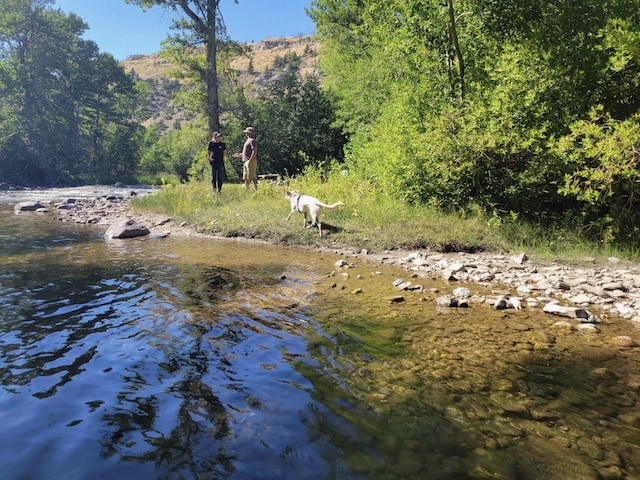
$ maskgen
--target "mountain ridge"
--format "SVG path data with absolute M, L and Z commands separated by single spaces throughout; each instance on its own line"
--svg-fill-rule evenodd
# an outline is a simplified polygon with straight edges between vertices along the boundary
M 230 66 L 237 75 L 237 82 L 248 87 L 249 92 L 257 93 L 272 81 L 282 77 L 294 62 L 298 73 L 303 76 L 320 74 L 318 66 L 318 49 L 319 45 L 312 35 L 299 35 L 297 36 L 268 38 L 258 42 L 243 43 L 248 53 L 233 59 Z M 146 82 L 151 88 L 150 118 L 145 124 L 158 124 L 167 129 L 175 128 L 190 119 L 187 115 L 171 103 L 171 94 L 178 86 L 178 82 L 169 75 L 173 64 L 156 54 L 134 54 L 120 63 L 127 72 L 132 72 L 137 80 Z

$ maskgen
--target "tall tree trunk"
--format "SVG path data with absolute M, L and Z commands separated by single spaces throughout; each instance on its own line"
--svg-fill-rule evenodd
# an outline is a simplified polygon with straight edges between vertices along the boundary
M 207 111 L 208 125 L 210 133 L 220 130 L 217 64 L 217 40 L 216 36 L 218 4 L 221 0 L 210 0 L 207 5 L 207 30 L 205 35 L 206 63 L 208 68 L 206 76 L 207 102 Z
M 217 68 L 217 44 L 218 6 L 221 0 L 198 0 L 194 2 L 199 12 L 204 12 L 204 16 L 200 16 L 189 6 L 190 0 L 171 0 L 168 3 L 182 9 L 187 16 L 191 19 L 196 26 L 196 30 L 202 34 L 206 53 L 207 72 L 206 73 L 206 88 L 207 100 L 206 111 L 210 133 L 220 129 L 219 114 L 218 83 Z M 135 0 L 139 3 L 143 3 L 142 0 Z M 156 4 L 164 3 L 156 0 Z
M 208 128 L 212 132 L 220 129 L 220 121 L 217 65 L 217 37 L 219 25 L 224 30 L 224 24 L 218 21 L 219 5 L 222 0 L 125 0 L 126 3 L 136 4 L 144 9 L 155 5 L 176 10 L 182 10 L 191 21 L 192 25 L 183 24 L 179 22 L 174 22 L 174 27 L 196 33 L 198 40 L 202 40 L 206 53 L 206 70 L 205 74 L 206 90 L 206 112 L 208 123 Z M 233 1 L 238 4 L 238 0 Z
M 465 95 L 465 71 L 464 60 L 460 48 L 456 28 L 456 21 L 453 0 L 447 0 L 447 4 L 449 19 L 447 29 L 449 38 L 458 62 L 460 85 L 460 97 L 463 99 Z

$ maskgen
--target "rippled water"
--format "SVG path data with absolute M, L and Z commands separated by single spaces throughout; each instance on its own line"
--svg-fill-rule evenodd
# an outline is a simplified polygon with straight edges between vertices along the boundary
M 340 469 L 340 452 L 325 435 L 309 438 L 309 424 L 326 409 L 312 399 L 313 385 L 294 368 L 297 361 L 306 361 L 306 334 L 319 326 L 309 317 L 305 304 L 312 293 L 309 282 L 317 273 L 319 265 L 290 265 L 287 250 L 190 239 L 162 239 L 106 243 L 96 228 L 56 224 L 53 220 L 33 215 L 14 216 L 11 210 L 0 210 L 0 304 L 0 364 L 1 396 L 0 477 L 10 479 L 67 478 L 322 478 Z
M 70 478 L 267 479 L 564 479 L 637 478 L 640 474 L 639 351 L 615 343 L 618 334 L 636 335 L 630 321 L 606 321 L 595 335 L 553 329 L 555 320 L 535 311 L 497 312 L 480 304 L 459 311 L 437 312 L 430 289 L 448 286 L 423 278 L 425 292 L 409 294 L 402 304 L 391 304 L 393 278 L 407 273 L 357 262 L 354 268 L 332 274 L 337 256 L 240 242 L 191 238 L 141 239 L 105 242 L 100 228 L 62 224 L 44 215 L 14 215 L 10 205 L 0 203 L 0 479 Z

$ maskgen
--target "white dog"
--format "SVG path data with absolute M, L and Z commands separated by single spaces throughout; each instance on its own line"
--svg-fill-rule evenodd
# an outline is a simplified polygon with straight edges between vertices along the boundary
M 313 197 L 296 191 L 292 191 L 286 190 L 286 199 L 290 204 L 291 210 L 286 220 L 289 220 L 294 213 L 299 212 L 304 214 L 304 222 L 303 226 L 307 228 L 317 225 L 320 236 L 322 236 L 322 231 L 320 219 L 320 214 L 323 208 L 324 209 L 332 210 L 345 204 L 341 202 L 338 202 L 328 205 Z M 311 224 L 307 226 L 307 216 L 308 212 L 311 218 Z

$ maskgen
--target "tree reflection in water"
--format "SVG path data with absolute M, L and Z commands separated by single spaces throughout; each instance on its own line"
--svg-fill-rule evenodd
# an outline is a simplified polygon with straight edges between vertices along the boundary
M 294 467 L 286 474 L 287 466 L 310 459 L 296 458 L 297 452 L 306 450 L 293 442 L 304 439 L 304 425 L 297 416 L 279 410 L 288 404 L 292 388 L 307 397 L 305 381 L 291 365 L 291 360 L 304 353 L 304 336 L 308 320 L 301 311 L 303 307 L 279 287 L 283 282 L 283 274 L 263 268 L 259 273 L 219 267 L 190 267 L 182 269 L 175 279 L 163 281 L 164 295 L 180 298 L 179 325 L 164 326 L 181 332 L 162 332 L 162 327 L 149 333 L 148 347 L 143 359 L 132 364 L 121 376 L 121 391 L 117 394 L 118 405 L 106 410 L 103 419 L 106 430 L 101 443 L 103 458 L 117 457 L 120 461 L 146 463 L 153 462 L 159 472 L 197 477 L 206 472 L 211 477 L 233 475 L 240 468 L 280 469 L 285 477 L 301 469 Z M 296 427 L 289 432 L 274 419 L 269 418 L 274 408 Z M 311 470 L 325 468 L 323 460 L 312 452 Z M 282 448 L 279 460 L 270 464 L 269 458 Z

